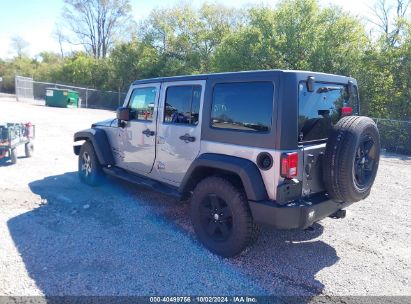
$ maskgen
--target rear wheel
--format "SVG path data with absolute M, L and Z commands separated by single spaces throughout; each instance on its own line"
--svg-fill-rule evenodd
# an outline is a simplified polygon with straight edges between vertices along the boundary
M 12 164 L 16 164 L 17 162 L 18 156 L 16 148 L 12 148 L 10 151 L 10 157 Z
M 34 147 L 33 143 L 30 142 L 25 144 L 25 154 L 27 158 L 32 157 L 34 151 Z
M 323 169 L 324 183 L 327 191 L 332 199 L 339 202 L 356 202 L 365 198 L 369 195 L 377 173 L 380 155 L 380 140 L 378 130 L 373 120 L 367 117 L 357 116 L 343 117 L 337 124 L 328 141 L 324 157 Z
M 88 185 L 95 186 L 100 184 L 102 180 L 103 176 L 103 172 L 100 164 L 97 158 L 93 147 L 90 142 L 86 141 L 81 147 L 79 155 L 78 164 L 78 172 L 81 180 Z
M 240 253 L 257 238 L 259 230 L 254 222 L 245 196 L 241 190 L 235 187 L 228 180 L 218 177 L 210 177 L 201 181 L 195 188 L 191 201 L 191 217 L 194 229 L 200 241 L 211 251 L 224 257 L 231 257 Z

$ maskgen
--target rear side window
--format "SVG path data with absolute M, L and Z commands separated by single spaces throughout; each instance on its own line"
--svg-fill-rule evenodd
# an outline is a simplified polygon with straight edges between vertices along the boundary
M 132 94 L 130 99 L 129 106 L 135 119 L 147 121 L 152 121 L 153 117 L 153 113 L 155 104 L 157 89 L 154 87 L 147 87 L 143 88 L 138 88 L 133 90 Z
M 274 87 L 272 82 L 240 82 L 238 83 L 226 83 L 216 84 L 214 88 L 211 115 L 211 124 L 213 128 L 255 132 L 266 132 L 270 131 L 272 123 L 273 101 L 273 97 Z
M 314 88 L 313 92 L 308 92 L 306 82 L 300 82 L 299 87 L 299 131 L 298 138 L 299 142 L 306 142 L 327 139 L 331 131 L 334 124 L 336 124 L 341 117 L 341 109 L 344 107 L 351 107 L 353 111 L 353 114 L 358 114 L 358 101 L 356 88 L 352 95 L 348 94 L 347 86 L 342 84 L 320 83 L 314 83 Z
M 167 88 L 165 104 L 164 118 L 164 122 L 168 123 L 181 124 L 196 125 L 198 124 L 200 103 L 201 95 L 201 86 L 171 86 Z

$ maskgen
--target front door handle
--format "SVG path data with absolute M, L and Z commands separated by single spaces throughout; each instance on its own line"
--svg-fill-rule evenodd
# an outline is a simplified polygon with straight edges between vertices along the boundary
M 150 130 L 151 129 L 147 129 L 141 132 L 148 137 L 156 135 L 155 134 L 155 132 Z
M 197 139 L 195 137 L 191 136 L 187 133 L 186 134 L 179 137 L 179 139 L 187 143 L 192 142 L 193 142 Z

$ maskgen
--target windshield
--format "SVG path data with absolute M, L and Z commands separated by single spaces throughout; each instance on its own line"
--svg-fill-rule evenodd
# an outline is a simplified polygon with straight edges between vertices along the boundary
M 342 116 L 341 109 L 347 107 L 352 108 L 352 114 L 358 114 L 358 95 L 356 86 L 351 94 L 348 93 L 347 85 L 342 84 L 322 83 L 314 82 L 314 89 L 312 93 L 307 90 L 306 82 L 304 81 L 299 83 L 299 129 L 298 138 L 299 142 L 315 141 L 327 139 L 332 129 L 333 125 L 337 123 Z

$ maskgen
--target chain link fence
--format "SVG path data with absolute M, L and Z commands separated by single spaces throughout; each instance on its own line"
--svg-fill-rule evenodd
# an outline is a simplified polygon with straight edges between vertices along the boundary
M 398 153 L 407 155 L 411 155 L 411 121 L 407 121 L 390 119 L 377 118 L 373 118 L 377 125 L 379 130 L 381 142 L 381 147 L 389 152 Z
M 78 92 L 80 100 L 81 107 L 88 108 L 114 110 L 123 104 L 126 95 L 127 94 L 123 92 L 105 91 L 87 88 L 66 85 L 34 81 L 33 82 L 33 95 L 34 99 L 45 99 L 45 93 L 47 88 L 70 89 Z
M 15 92 L 17 101 L 20 101 L 26 99 L 33 99 L 33 79 L 28 77 L 16 76 L 15 79 Z
M 45 100 L 46 93 L 46 89 L 50 88 L 67 89 L 73 90 L 78 92 L 80 100 L 80 106 L 84 108 L 105 109 L 110 110 L 114 110 L 123 104 L 126 96 L 125 92 L 104 91 L 100 90 L 55 83 L 35 81 L 32 78 L 17 76 L 15 78 L 15 87 L 16 97 L 17 101 L 26 99 Z

